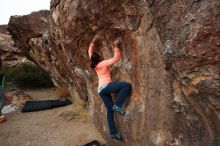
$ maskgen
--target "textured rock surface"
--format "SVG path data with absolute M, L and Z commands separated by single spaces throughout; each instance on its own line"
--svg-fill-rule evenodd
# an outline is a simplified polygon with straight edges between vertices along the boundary
M 24 51 L 33 60 L 43 68 L 51 73 L 54 80 L 60 86 L 67 86 L 75 99 L 82 99 L 89 102 L 92 119 L 96 126 L 105 138 L 108 145 L 125 145 L 129 146 L 133 145 L 182 146 L 196 146 L 200 145 L 209 146 L 218 146 L 220 143 L 219 139 L 220 135 L 219 131 L 220 115 L 219 116 L 220 92 L 219 84 L 220 74 L 219 70 L 220 64 L 220 32 L 219 11 L 220 2 L 216 0 L 193 1 L 189 0 L 181 1 L 139 0 L 135 1 L 129 0 L 114 1 L 106 0 L 102 1 L 98 0 L 89 1 L 77 0 L 70 1 L 56 0 L 52 0 L 50 15 L 46 12 L 43 20 L 40 12 L 30 14 L 32 15 L 15 18 L 11 18 L 9 31 L 13 34 L 16 45 Z M 121 80 L 130 82 L 133 87 L 133 92 L 126 105 L 126 109 L 128 113 L 125 117 L 116 116 L 118 127 L 124 136 L 125 142 L 121 143 L 111 140 L 108 134 L 105 108 L 100 99 L 97 93 L 97 78 L 94 71 L 89 68 L 89 60 L 87 52 L 87 48 L 95 33 L 100 33 L 102 37 L 102 42 L 97 50 L 101 54 L 107 59 L 113 55 L 112 43 L 115 38 L 120 36 L 122 40 L 122 48 L 123 60 L 112 69 L 113 77 L 115 81 Z M 96 28 L 97 32 L 93 32 Z
M 183 113 L 185 113 L 187 119 L 189 119 L 190 123 L 187 127 L 192 134 L 190 138 L 193 142 L 199 140 L 206 142 L 199 145 L 220 145 L 220 131 L 218 127 L 220 127 L 220 113 L 219 109 L 220 101 L 220 83 L 219 79 L 220 71 L 220 20 L 218 19 L 220 15 L 220 1 L 211 0 L 211 1 L 203 0 L 205 1 L 190 1 L 162 2 L 158 0 L 155 0 L 151 6 L 150 6 L 152 14 L 155 19 L 156 28 L 164 45 L 163 52 L 166 56 L 167 69 L 171 72 L 172 76 L 171 78 L 173 83 L 175 106 L 179 105 L 177 110 L 181 109 Z M 200 119 L 193 119 L 189 117 L 193 114 L 187 114 L 188 107 L 185 105 L 186 101 L 193 111 L 199 115 Z M 202 137 L 204 136 L 208 139 L 206 140 Z M 163 9 L 168 7 L 170 9 Z M 181 123 L 183 121 L 177 121 Z
M 50 49 L 48 46 L 49 41 L 48 38 L 49 37 L 48 32 L 48 21 L 49 11 L 47 10 L 43 10 L 38 12 L 34 12 L 29 15 L 21 16 L 13 16 L 10 18 L 8 31 L 9 30 L 17 47 L 23 52 L 28 59 L 36 63 L 37 64 L 46 71 L 49 72 L 54 80 L 53 80 L 56 85 L 62 86 L 66 85 L 62 82 L 62 78 L 59 74 L 56 67 L 52 64 L 51 63 L 51 56 L 48 51 Z
M 6 63 L 12 66 L 15 65 L 25 59 L 25 57 L 26 56 L 22 55 L 22 51 L 17 49 L 14 45 L 14 43 L 8 31 L 7 30 L 8 26 L 6 25 L 0 25 L 0 51 L 2 62 L 3 60 L 5 64 Z

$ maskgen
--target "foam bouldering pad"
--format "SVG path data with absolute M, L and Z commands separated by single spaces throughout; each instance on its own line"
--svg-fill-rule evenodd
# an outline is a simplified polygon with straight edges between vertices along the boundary
M 90 142 L 82 146 L 103 146 L 96 140 L 94 140 Z
M 24 112 L 31 112 L 45 110 L 51 109 L 59 107 L 61 107 L 72 104 L 72 103 L 69 99 L 63 98 L 65 99 L 50 100 L 34 101 L 26 101 L 24 106 L 21 111 Z

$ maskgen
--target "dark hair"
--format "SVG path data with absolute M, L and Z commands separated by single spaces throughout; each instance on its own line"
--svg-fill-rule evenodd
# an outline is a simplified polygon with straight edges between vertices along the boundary
M 97 64 L 101 61 L 101 57 L 98 53 L 94 52 L 93 52 L 91 56 L 91 68 L 95 68 Z

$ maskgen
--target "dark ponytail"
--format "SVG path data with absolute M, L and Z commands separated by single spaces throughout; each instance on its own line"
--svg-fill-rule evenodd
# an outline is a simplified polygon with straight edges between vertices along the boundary
M 93 52 L 91 56 L 91 61 L 90 59 L 91 63 L 91 67 L 90 65 L 91 68 L 95 68 L 97 64 L 101 61 L 101 57 L 98 53 L 94 52 Z

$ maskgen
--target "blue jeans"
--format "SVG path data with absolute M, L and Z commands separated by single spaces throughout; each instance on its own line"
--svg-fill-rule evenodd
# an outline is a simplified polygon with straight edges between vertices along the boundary
M 110 133 L 113 134 L 117 133 L 118 131 L 115 124 L 114 117 L 114 111 L 112 109 L 113 105 L 115 104 L 116 105 L 120 107 L 122 107 L 125 101 L 126 97 L 130 94 L 131 88 L 131 84 L 130 84 L 126 82 L 112 82 L 108 84 L 108 86 L 103 89 L 99 94 L 101 96 L 102 100 L 104 103 L 107 109 L 107 119 L 109 127 Z M 112 98 L 111 93 L 118 93 L 118 98 L 117 96 L 116 100 L 114 104 L 113 101 Z

